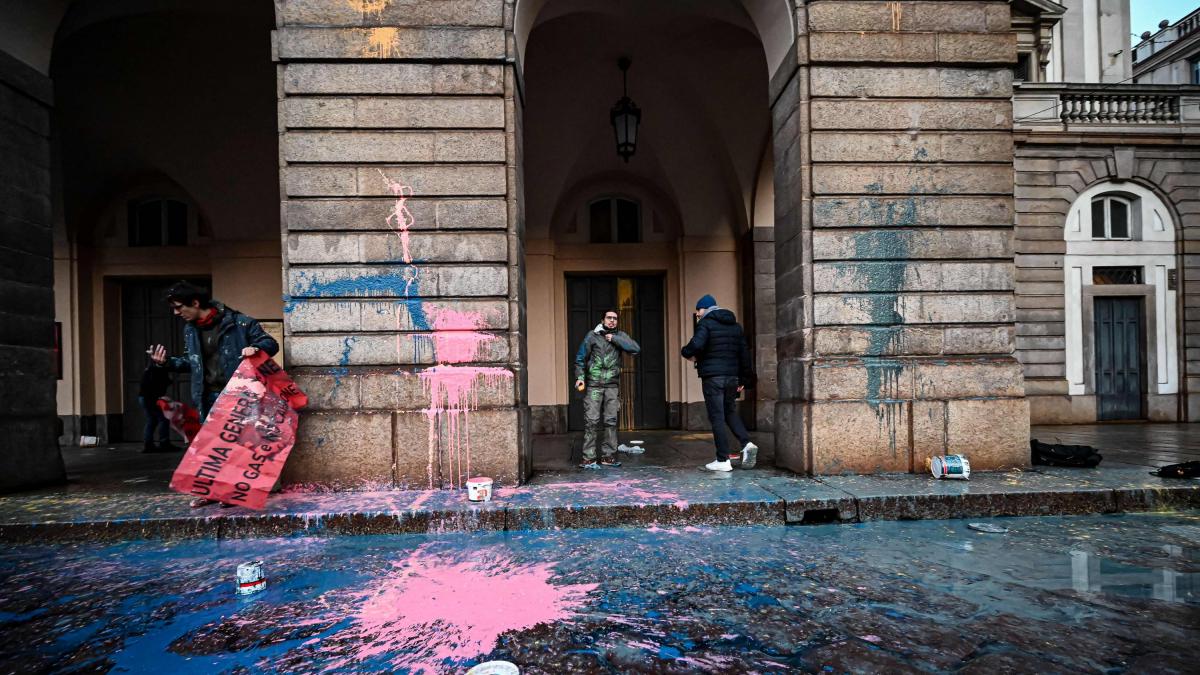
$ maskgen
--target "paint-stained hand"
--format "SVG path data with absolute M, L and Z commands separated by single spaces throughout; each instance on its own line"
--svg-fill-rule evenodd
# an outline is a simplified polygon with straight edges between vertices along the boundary
M 166 348 L 160 344 L 151 345 L 147 352 L 147 353 L 155 364 L 161 365 L 165 363 L 167 355 L 166 354 Z
M 605 334 L 605 339 L 609 342 L 611 343 L 613 339 L 613 335 L 612 333 L 609 333 Z
M 247 347 L 242 350 L 241 355 L 244 358 L 252 357 L 260 351 L 258 347 Z
M 580 379 L 575 382 L 575 386 L 576 390 L 581 392 L 585 390 L 585 384 L 584 380 Z

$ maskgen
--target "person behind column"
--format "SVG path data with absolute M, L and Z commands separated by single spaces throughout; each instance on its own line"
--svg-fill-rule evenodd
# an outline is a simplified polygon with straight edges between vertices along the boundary
M 637 356 L 641 347 L 627 334 L 617 329 L 619 314 L 617 310 L 607 310 L 600 324 L 585 336 L 577 352 L 575 360 L 575 385 L 577 390 L 584 393 L 583 401 L 585 422 L 582 469 L 617 467 L 621 464 L 616 460 L 617 444 L 617 425 L 620 403 L 621 352 Z M 601 438 L 601 456 L 597 464 L 597 437 Z
M 165 395 L 171 383 L 169 372 L 151 362 L 146 368 L 140 380 L 138 392 L 138 401 L 146 417 L 143 436 L 144 444 L 143 453 L 178 451 L 180 448 L 170 443 L 170 425 L 157 401 Z M 157 435 L 158 442 L 154 443 Z
M 206 289 L 182 281 L 173 285 L 167 292 L 166 299 L 174 314 L 184 320 L 184 336 L 185 354 L 181 356 L 168 356 L 163 345 L 151 345 L 150 353 L 154 366 L 175 372 L 186 372 L 190 374 L 191 396 L 202 420 L 206 419 L 221 392 L 234 374 L 242 359 L 254 355 L 261 350 L 272 356 L 278 353 L 279 347 L 275 339 L 265 332 L 257 320 L 213 300 Z M 202 506 L 214 502 L 202 498 L 193 500 L 192 506 Z
M 731 311 L 719 307 L 712 295 L 705 295 L 697 302 L 695 315 L 698 319 L 692 339 L 681 350 L 682 357 L 695 362 L 701 380 L 707 415 L 712 429 L 716 451 L 716 460 L 704 466 L 706 470 L 726 472 L 731 471 L 730 450 L 725 429 L 727 425 L 742 446 L 741 456 L 742 468 L 749 469 L 755 467 L 758 448 L 751 440 L 736 410 L 736 399 L 745 388 L 753 385 L 754 377 L 750 351 L 742 328 Z

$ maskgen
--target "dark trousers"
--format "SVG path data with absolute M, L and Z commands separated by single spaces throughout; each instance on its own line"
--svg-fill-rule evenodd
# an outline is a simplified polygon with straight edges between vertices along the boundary
M 608 458 L 614 457 L 617 451 L 617 425 L 620 406 L 619 389 L 615 387 L 599 387 L 587 386 L 583 402 L 585 422 L 585 430 L 582 451 L 584 462 L 595 462 L 597 441 L 601 444 L 601 456 Z
M 149 445 L 155 442 L 156 430 L 160 443 L 167 443 L 170 439 L 170 429 L 168 421 L 157 404 L 157 399 L 149 399 L 139 396 L 138 401 L 144 412 L 146 418 L 143 437 L 145 444 Z
M 727 425 L 737 438 L 742 447 L 751 440 L 736 410 L 738 380 L 737 376 L 713 376 L 702 379 L 702 389 L 709 421 L 712 429 L 718 462 L 729 460 L 730 453 L 725 426 Z
M 202 400 L 200 404 L 199 414 L 202 425 L 206 420 L 221 392 L 216 390 L 216 392 L 205 390 L 202 396 Z

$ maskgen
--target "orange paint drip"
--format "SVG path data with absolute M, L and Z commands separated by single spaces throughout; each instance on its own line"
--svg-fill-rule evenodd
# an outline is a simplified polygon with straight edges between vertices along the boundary
M 394 52 L 399 51 L 399 29 L 394 27 L 380 27 L 367 30 L 367 43 L 362 52 L 363 57 L 385 59 L 392 58 Z
M 352 8 L 360 12 L 363 20 L 366 21 L 368 15 L 374 15 L 376 20 L 382 20 L 382 14 L 391 2 L 391 0 L 347 0 L 347 4 Z

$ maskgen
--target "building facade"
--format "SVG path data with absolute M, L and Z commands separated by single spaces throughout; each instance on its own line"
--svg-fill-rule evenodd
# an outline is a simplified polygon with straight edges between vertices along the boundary
M 1190 421 L 1196 419 L 1197 403 L 1189 394 L 1197 385 L 1196 318 L 1191 241 L 1200 209 L 1196 184 L 1200 163 L 1200 86 L 1150 83 L 1137 73 L 1147 65 L 1143 41 L 1136 64 L 1119 38 L 1128 35 L 1128 3 L 1029 3 L 1013 9 L 1030 13 L 1021 23 L 1049 28 L 1058 41 L 1049 51 L 1050 61 L 1015 87 L 1017 357 L 1022 363 L 1034 423 L 1081 423 L 1108 420 Z M 1080 39 L 1100 45 L 1075 59 L 1067 57 Z M 1082 33 L 1066 27 L 1073 12 L 1084 25 L 1093 24 L 1099 29 Z M 1103 29 L 1107 19 L 1115 26 L 1110 37 Z
M 1200 85 L 1200 7 L 1172 25 L 1166 20 L 1160 23 L 1158 32 L 1154 33 L 1147 31 L 1143 33 L 1133 52 L 1133 77 L 1136 84 Z
M 217 297 L 265 321 L 283 339 L 285 364 L 311 398 L 286 478 L 334 486 L 455 487 L 473 472 L 514 483 L 529 475 L 531 435 L 573 429 L 568 363 L 581 334 L 612 304 L 647 349 L 630 374 L 627 427 L 703 428 L 699 382 L 675 351 L 690 335 L 694 300 L 709 292 L 740 316 L 753 339 L 760 381 L 745 414 L 777 437 L 777 464 L 807 474 L 922 470 L 925 456 L 962 451 L 982 470 L 1026 465 L 1029 416 L 1022 325 L 1021 179 L 1014 162 L 1013 67 L 1026 46 L 1045 58 L 1036 40 L 1053 38 L 1057 24 L 1022 43 L 1009 2 L 952 0 L 938 2 L 477 0 L 287 0 L 280 2 L 73 3 L 62 1 L 12 17 L 3 36 L 6 124 L 20 126 L 30 153 L 5 170 L 39 178 L 5 203 L 7 237 L 38 239 L 26 262 L 42 274 L 5 281 L 29 296 L 31 333 L 8 338 L 5 359 L 63 360 L 57 403 L 49 395 L 12 415 L 12 425 L 35 418 L 44 436 L 38 447 L 11 449 L 55 474 L 52 424 L 61 415 L 67 441 L 81 433 L 127 434 L 131 379 L 144 366 L 142 342 L 178 332 L 157 300 L 163 282 L 183 277 L 210 283 Z M 615 153 L 608 109 L 625 91 L 643 110 L 636 153 L 626 162 Z M 53 391 L 47 372 L 32 370 L 4 386 Z M 632 59 L 623 89 L 618 58 Z

